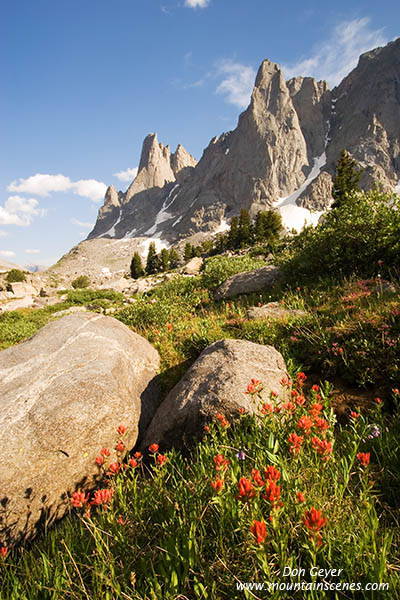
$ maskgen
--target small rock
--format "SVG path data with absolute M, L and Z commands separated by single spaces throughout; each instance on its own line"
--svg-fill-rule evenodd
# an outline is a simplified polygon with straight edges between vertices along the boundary
M 194 275 L 198 273 L 199 273 L 203 263 L 203 259 L 200 257 L 194 257 L 185 265 L 181 268 L 181 273 L 189 275 Z
M 247 315 L 250 320 L 260 320 L 269 318 L 274 319 L 287 319 L 293 317 L 302 317 L 307 316 L 307 312 L 297 309 L 287 309 L 282 306 L 279 302 L 272 302 L 260 307 L 250 307 L 247 312 Z

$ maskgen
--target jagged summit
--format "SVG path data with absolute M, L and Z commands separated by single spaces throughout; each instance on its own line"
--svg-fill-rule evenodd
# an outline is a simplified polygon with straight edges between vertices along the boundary
M 377 48 L 361 55 L 357 67 L 331 92 L 326 82 L 307 77 L 297 77 L 286 81 L 278 64 L 265 59 L 258 70 L 249 106 L 240 116 L 236 129 L 211 140 L 198 163 L 180 144 L 174 152 L 159 142 L 154 132 L 144 139 L 138 174 L 125 194 L 110 186 L 90 238 L 99 237 L 123 238 L 142 237 L 156 239 L 168 244 L 194 234 L 209 234 L 227 229 L 230 218 L 245 207 L 253 214 L 260 210 L 273 207 L 281 211 L 285 226 L 300 228 L 306 220 L 312 223 L 330 205 L 333 173 L 341 150 L 345 147 L 365 169 L 360 187 L 369 188 L 373 181 L 379 181 L 384 189 L 394 189 L 400 178 L 400 38 L 382 48 Z

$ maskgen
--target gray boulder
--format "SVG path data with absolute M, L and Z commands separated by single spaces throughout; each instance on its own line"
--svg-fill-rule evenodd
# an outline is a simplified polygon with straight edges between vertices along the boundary
M 243 294 L 262 291 L 269 288 L 281 279 L 282 273 L 278 266 L 270 265 L 262 268 L 233 275 L 227 279 L 224 283 L 219 286 L 214 295 L 215 300 L 234 297 L 239 294 Z
M 0 544 L 10 544 L 23 538 L 33 536 L 42 526 L 46 526 L 65 514 L 70 505 L 69 496 L 78 489 L 89 489 L 96 483 L 98 471 L 95 459 L 102 447 L 108 447 L 111 452 L 110 461 L 115 461 L 116 456 L 114 448 L 118 439 L 117 428 L 121 424 L 128 428 L 124 440 L 128 450 L 134 446 L 141 431 L 146 428 L 154 413 L 156 400 L 155 379 L 159 365 L 159 354 L 148 342 L 115 319 L 91 313 L 68 315 L 44 327 L 29 340 L 0 352 Z
M 159 407 L 145 435 L 142 447 L 144 449 L 154 442 L 159 443 L 162 447 L 181 446 L 202 434 L 204 424 L 211 419 L 215 419 L 217 413 L 222 413 L 228 418 L 242 407 L 249 411 L 254 411 L 255 407 L 249 395 L 244 393 L 252 377 L 262 382 L 267 400 L 270 391 L 280 392 L 280 379 L 287 377 L 286 366 L 282 355 L 273 347 L 265 346 L 242 340 L 225 339 L 214 343 L 204 350 L 182 379 L 171 391 L 164 402 Z
M 285 319 L 299 317 L 303 317 L 307 315 L 305 311 L 297 309 L 287 309 L 282 306 L 279 302 L 272 302 L 260 307 L 250 307 L 247 312 L 247 315 L 250 320 L 275 319 Z

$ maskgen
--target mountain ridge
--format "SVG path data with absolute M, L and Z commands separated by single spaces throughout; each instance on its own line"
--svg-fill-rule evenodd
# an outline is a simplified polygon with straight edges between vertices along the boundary
M 331 91 L 327 83 L 310 77 L 296 77 L 286 81 L 278 64 L 264 59 L 258 70 L 249 106 L 239 116 L 236 128 L 211 139 L 198 163 L 180 144 L 172 154 L 169 147 L 159 142 L 154 132 L 144 139 L 138 173 L 125 192 L 109 187 L 95 225 L 84 244 L 99 238 L 131 243 L 144 256 L 150 242 L 155 240 L 158 248 L 167 247 L 190 237 L 210 237 L 229 228 L 229 220 L 245 207 L 253 217 L 258 211 L 273 208 L 280 211 L 285 227 L 301 229 L 305 222 L 315 224 L 331 203 L 332 179 L 341 150 L 345 147 L 364 169 L 360 189 L 370 189 L 378 181 L 384 191 L 394 191 L 400 180 L 400 43 L 400 38 L 383 47 L 374 49 L 360 55 L 357 66 Z

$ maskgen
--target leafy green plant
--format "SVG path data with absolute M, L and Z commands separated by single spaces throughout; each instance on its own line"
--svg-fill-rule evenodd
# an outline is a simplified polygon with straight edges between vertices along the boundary
M 338 425 L 330 405 L 330 384 L 314 385 L 306 394 L 304 373 L 298 372 L 292 383 L 284 380 L 278 394 L 263 395 L 261 381 L 251 380 L 245 391 L 253 411 L 239 410 L 236 416 L 220 414 L 205 427 L 201 441 L 184 454 L 174 450 L 165 453 L 156 443 L 150 444 L 146 458 L 139 453 L 129 456 L 124 443 L 125 427 L 116 426 L 117 462 L 110 463 L 100 441 L 96 462 L 104 479 L 89 495 L 80 490 L 69 495 L 75 516 L 68 517 L 56 528 L 50 529 L 29 548 L 12 551 L 4 548 L 0 557 L 0 578 L 3 598 L 38 600 L 62 597 L 78 599 L 126 598 L 134 600 L 151 599 L 176 600 L 178 595 L 193 599 L 250 597 L 245 582 L 287 583 L 300 586 L 302 581 L 313 581 L 319 588 L 306 590 L 307 598 L 327 600 L 335 597 L 323 582 L 346 584 L 357 581 L 361 586 L 353 593 L 347 588 L 346 597 L 362 600 L 371 600 L 371 593 L 364 588 L 370 582 L 385 584 L 387 597 L 395 597 L 398 584 L 396 545 L 398 540 L 398 527 L 381 501 L 382 469 L 387 463 L 382 451 L 391 443 L 390 423 L 377 402 L 369 418 L 353 410 L 345 424 Z M 268 597 L 274 600 L 292 597 L 293 591 L 286 595 L 278 588 L 268 587 Z M 336 569 L 335 577 L 310 575 L 310 569 Z
M 400 196 L 392 196 L 375 190 L 370 192 L 351 192 L 342 200 L 339 207 L 326 213 L 321 222 L 314 228 L 307 228 L 293 239 L 287 252 L 282 255 L 281 262 L 291 282 L 297 285 L 303 280 L 316 280 L 316 278 L 334 277 L 338 279 L 355 274 L 364 277 L 376 276 L 379 272 L 385 276 L 400 272 Z
M 202 275 L 202 285 L 211 291 L 215 290 L 230 276 L 238 273 L 248 271 L 262 267 L 266 264 L 264 260 L 255 258 L 254 259 L 247 255 L 237 257 L 217 256 L 206 259 Z
M 86 275 L 82 275 L 77 278 L 71 282 L 72 287 L 75 289 L 87 288 L 91 284 L 89 279 Z
M 24 272 L 18 269 L 12 269 L 7 273 L 6 278 L 7 282 L 9 283 L 22 282 L 26 281 L 26 276 Z

